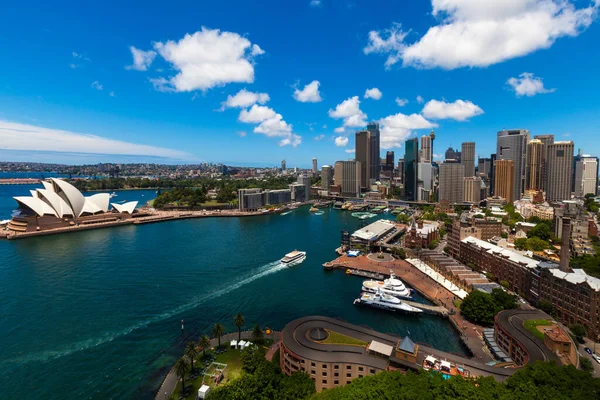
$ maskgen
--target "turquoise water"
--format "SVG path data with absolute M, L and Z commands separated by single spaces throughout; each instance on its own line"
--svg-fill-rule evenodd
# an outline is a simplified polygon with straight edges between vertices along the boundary
M 128 226 L 15 241 L 0 241 L 0 383 L 3 398 L 119 399 L 152 398 L 165 375 L 188 341 L 208 332 L 216 321 L 222 322 L 228 330 L 234 330 L 231 317 L 238 312 L 244 313 L 249 328 L 257 323 L 281 330 L 293 318 L 314 314 L 336 317 L 385 332 L 405 335 L 409 332 L 412 339 L 448 351 L 465 354 L 458 337 L 449 322 L 434 316 L 408 316 L 355 306 L 351 302 L 360 294 L 361 278 L 347 276 L 340 271 L 324 272 L 321 264 L 334 258 L 342 229 L 356 229 L 365 223 L 342 211 L 326 210 L 323 215 L 310 215 L 307 207 L 286 215 L 174 221 L 140 226 Z M 28 194 L 28 186 L 0 186 L 0 219 L 9 215 L 14 206 L 11 196 Z M 278 259 L 293 249 L 307 250 L 307 260 L 300 265 L 290 268 L 279 266 Z M 148 200 L 153 191 L 119 191 L 117 200 Z M 180 319 L 185 319 L 185 332 L 181 334 Z

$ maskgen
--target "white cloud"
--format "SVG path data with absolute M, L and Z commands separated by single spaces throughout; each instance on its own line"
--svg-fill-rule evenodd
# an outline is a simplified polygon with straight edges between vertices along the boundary
M 343 101 L 342 103 L 338 104 L 334 110 L 330 109 L 328 113 L 331 118 L 339 119 L 343 119 L 344 123 L 344 127 L 364 127 L 367 123 L 366 121 L 367 115 L 360 110 L 360 101 L 357 95 Z
M 242 110 L 239 115 L 238 119 L 242 122 L 249 123 L 260 123 L 264 121 L 275 117 L 277 114 L 274 110 L 266 106 L 262 106 L 254 104 L 249 110 Z
M 381 127 L 381 147 L 385 149 L 387 148 L 400 147 L 405 140 L 409 137 L 413 130 L 420 129 L 429 129 L 439 126 L 436 124 L 429 121 L 419 114 L 406 115 L 398 112 L 397 114 L 388 116 L 378 121 Z
M 518 78 L 512 77 L 505 82 L 512 87 L 515 92 L 517 97 L 522 96 L 533 96 L 540 93 L 550 93 L 555 91 L 557 89 L 546 89 L 541 78 L 535 77 L 533 73 L 523 72 L 525 73 L 520 74 Z
M 472 117 L 483 114 L 484 112 L 481 108 L 470 101 L 459 100 L 452 103 L 448 103 L 444 101 L 432 100 L 426 103 L 421 113 L 427 118 L 436 119 L 453 119 L 459 121 L 464 121 Z
M 335 145 L 339 147 L 345 147 L 348 143 L 349 139 L 347 137 L 343 136 L 339 136 L 335 138 Z
M 178 41 L 169 40 L 164 43 L 158 42 L 153 45 L 155 49 L 178 73 L 174 76 L 167 78 L 162 77 L 152 81 L 157 90 L 182 92 L 197 90 L 204 90 L 234 82 L 243 83 L 252 83 L 254 79 L 253 57 L 265 52 L 258 46 L 253 44 L 246 38 L 236 33 L 210 29 L 202 27 L 201 31 L 186 35 Z
M 316 141 L 320 141 L 324 139 L 325 137 L 325 135 L 323 134 L 321 134 L 314 137 L 315 142 Z
M 403 66 L 452 69 L 463 67 L 484 67 L 529 54 L 537 50 L 550 48 L 557 39 L 566 36 L 575 37 L 587 28 L 597 16 L 600 1 L 596 0 L 587 7 L 576 9 L 571 0 L 518 0 L 496 1 L 464 0 L 432 0 L 432 15 L 438 18 L 438 24 L 429 28 L 425 35 L 413 43 L 405 43 L 408 31 L 403 31 L 397 22 L 385 31 L 370 31 L 368 44 L 364 49 L 365 54 L 378 53 L 388 55 L 385 64 L 386 69 L 402 60 Z
M 73 59 L 74 58 L 79 59 L 90 62 L 91 60 L 87 57 L 83 56 L 83 55 L 76 52 L 72 52 Z
M 115 95 L 114 91 L 110 91 L 112 92 L 109 92 L 109 96 L 111 97 L 115 97 Z
M 309 4 L 312 7 L 317 7 L 321 6 L 321 0 L 311 0 Z
M 157 53 L 152 50 L 145 51 L 138 49 L 133 46 L 129 47 L 133 57 L 133 64 L 125 67 L 127 69 L 131 69 L 139 71 L 146 71 L 151 64 L 155 58 Z
M 245 137 L 247 136 L 247 132 L 243 131 L 240 131 L 236 133 L 241 137 Z
M 116 155 L 129 155 L 163 157 L 177 159 L 192 159 L 191 155 L 181 151 L 105 138 L 93 135 L 40 127 L 36 126 L 0 120 L 0 149 L 23 151 L 49 151 L 54 152 Z
M 354 154 L 355 153 L 355 149 L 346 149 L 345 152 L 350 154 Z
M 236 94 L 234 96 L 228 95 L 227 100 L 222 103 L 221 111 L 227 108 L 244 108 L 249 107 L 255 104 L 264 104 L 270 100 L 269 94 L 265 93 L 258 93 L 247 91 L 246 89 L 242 89 Z
M 344 133 L 345 131 L 345 127 L 341 126 L 343 127 L 336 127 L 334 130 L 335 133 Z
M 68 65 L 71 66 L 69 67 L 73 69 L 77 68 L 77 65 L 73 63 L 72 63 Z
M 377 100 L 381 99 L 382 95 L 382 92 L 377 88 L 371 88 L 373 89 L 368 89 L 365 91 L 364 98 L 366 99 L 370 98 L 376 100 Z
M 296 88 L 293 95 L 294 99 L 300 102 L 321 102 L 322 100 L 319 90 L 320 82 L 316 80 L 314 80 L 308 84 L 301 90 Z
M 419 104 L 423 104 L 424 102 L 424 98 L 422 96 L 418 95 L 416 98 L 417 103 Z
M 397 104 L 397 105 L 401 107 L 402 107 L 409 103 L 408 99 L 402 99 L 398 97 L 397 96 L 395 100 Z
M 91 85 L 91 87 L 95 89 L 100 91 L 103 90 L 103 85 L 98 82 L 99 81 L 94 81 Z

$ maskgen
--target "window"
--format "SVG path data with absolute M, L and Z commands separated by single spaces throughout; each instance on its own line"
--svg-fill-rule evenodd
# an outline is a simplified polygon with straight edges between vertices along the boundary
M 363 372 L 364 368 L 362 367 L 358 367 L 358 371 L 361 372 Z
M 322 376 L 326 377 L 327 375 L 327 371 L 322 371 Z
M 370 373 L 373 374 L 375 374 L 375 370 L 374 369 L 370 369 Z
M 327 365 L 326 364 L 322 364 L 322 368 L 325 369 L 327 368 Z
M 337 370 L 339 369 L 339 365 L 334 365 L 334 369 Z
M 358 378 L 362 378 L 363 376 L 364 375 L 360 374 L 359 373 Z
M 347 370 L 351 370 L 351 366 L 349 364 L 346 368 Z
M 339 385 L 339 380 L 335 380 L 334 383 L 334 385 Z
M 346 376 L 347 378 L 351 378 L 351 373 L 347 373 Z
M 322 384 L 326 385 L 327 384 L 327 380 L 323 379 L 325 380 L 322 380 Z
M 311 367 L 315 367 L 317 365 L 313 362 L 311 362 Z
M 311 370 L 311 375 L 315 375 L 316 374 L 315 370 Z

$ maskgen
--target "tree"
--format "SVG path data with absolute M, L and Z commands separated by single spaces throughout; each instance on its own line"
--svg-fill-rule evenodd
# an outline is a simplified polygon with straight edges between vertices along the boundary
M 403 260 L 406 259 L 406 252 L 404 248 L 394 247 L 392 249 L 392 255 Z
M 199 340 L 198 342 L 198 346 L 202 349 L 203 353 L 203 357 L 205 357 L 207 348 L 210 348 L 211 344 L 210 339 L 208 336 L 209 335 L 202 335 Z
M 499 284 L 505 288 L 508 289 L 510 286 L 509 282 L 505 280 L 500 280 Z
M 537 223 L 535 227 L 531 228 L 527 233 L 527 238 L 532 238 L 536 237 L 544 241 L 550 240 L 552 234 L 552 230 L 550 225 L 548 220 L 548 222 L 543 222 Z
M 253 328 L 253 330 L 251 335 L 252 337 L 252 339 L 258 342 L 262 341 L 264 334 L 262 330 L 258 324 Z
M 194 342 L 190 341 L 186 347 L 185 350 L 184 354 L 189 358 L 190 362 L 190 370 L 194 372 L 194 361 L 198 354 L 198 352 L 196 348 L 196 344 Z
M 238 341 L 241 341 L 241 327 L 245 324 L 245 320 L 244 316 L 240 313 L 237 313 L 234 318 L 234 324 L 237 326 L 238 330 Z
M 397 215 L 396 220 L 398 222 L 404 224 L 408 224 L 410 220 L 409 218 L 406 214 L 402 213 L 401 213 Z
M 177 375 L 182 381 L 182 388 L 181 393 L 185 393 L 186 386 L 185 385 L 185 377 L 189 370 L 189 365 L 183 357 L 176 362 L 175 366 L 175 371 Z
M 554 312 L 554 307 L 552 303 L 550 301 L 546 300 L 538 300 L 535 307 L 545 312 L 551 316 Z
M 494 302 L 503 310 L 514 309 L 518 307 L 517 301 L 517 297 L 514 295 L 512 295 L 501 289 L 495 288 L 497 289 L 493 289 L 491 295 Z
M 593 364 L 592 363 L 589 359 L 581 357 L 580 358 L 580 366 L 581 370 L 587 372 L 591 374 L 594 370 Z
M 519 250 L 523 250 L 527 249 L 527 239 L 525 238 L 517 238 L 519 239 L 515 239 L 514 242 L 515 249 Z
M 251 347 L 244 348 L 240 354 L 240 358 L 242 362 L 242 369 L 246 372 L 253 373 L 262 365 L 265 358 L 266 351 L 263 347 L 255 346 L 249 346 Z
M 460 306 L 461 312 L 467 320 L 478 324 L 487 325 L 492 325 L 494 321 L 494 317 L 501 309 L 494 301 L 491 295 L 478 290 L 474 290 L 468 294 L 462 302 Z
M 569 328 L 571 332 L 576 338 L 578 342 L 582 343 L 584 342 L 584 338 L 586 334 L 586 330 L 585 327 L 578 323 L 577 324 L 573 324 L 569 326 Z
M 218 340 L 218 347 L 222 346 L 221 345 L 221 337 L 224 333 L 224 329 L 225 329 L 223 325 L 219 323 L 215 323 L 215 324 L 212 331 L 213 337 L 217 338 Z

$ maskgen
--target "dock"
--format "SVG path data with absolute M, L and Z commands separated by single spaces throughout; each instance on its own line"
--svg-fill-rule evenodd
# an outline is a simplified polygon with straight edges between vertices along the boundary
M 447 316 L 451 313 L 445 307 L 439 306 L 429 305 L 411 301 L 409 301 L 402 299 L 402 302 L 406 304 L 420 309 L 427 313 L 432 314 L 434 314 L 443 316 Z

